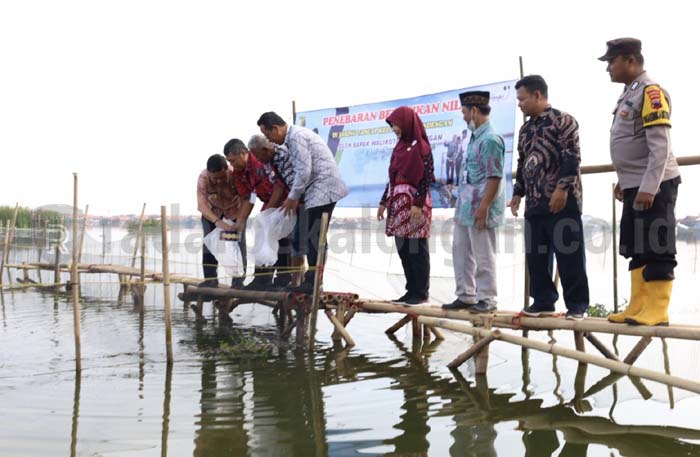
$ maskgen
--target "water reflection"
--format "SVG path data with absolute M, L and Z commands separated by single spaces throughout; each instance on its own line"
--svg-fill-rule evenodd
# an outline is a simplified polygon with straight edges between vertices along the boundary
M 161 440 L 161 457 L 167 457 L 169 427 L 170 419 L 171 387 L 172 389 L 172 377 L 173 363 L 166 363 L 165 383 L 164 392 L 162 423 Z
M 73 403 L 72 423 L 71 430 L 70 453 L 70 457 L 75 457 L 78 441 L 78 423 L 80 407 L 80 399 L 82 376 L 81 370 L 75 370 L 75 379 Z
M 6 315 L 5 304 L 4 290 L 0 287 L 0 302 L 2 307 L 3 327 L 7 327 Z
M 250 455 L 271 456 L 383 455 L 388 456 L 424 456 L 432 452 L 430 440 L 431 423 L 435 418 L 450 417 L 454 425 L 450 433 L 453 440 L 449 447 L 450 456 L 497 457 L 497 423 L 509 421 L 518 423 L 526 456 L 545 456 L 574 457 L 587 455 L 591 444 L 606 446 L 626 456 L 700 455 L 700 446 L 682 440 L 700 439 L 700 430 L 650 426 L 622 426 L 607 418 L 588 416 L 592 409 L 587 397 L 591 392 L 585 389 L 588 366 L 579 363 L 574 382 L 574 395 L 566 401 L 560 392 L 561 404 L 543 408 L 543 400 L 529 397 L 514 402 L 515 393 L 497 393 L 485 376 L 479 376 L 468 382 L 459 371 L 453 371 L 453 378 L 446 378 L 431 370 L 429 362 L 441 341 L 424 344 L 419 338 L 409 347 L 397 338 L 390 338 L 398 351 L 397 358 L 378 359 L 343 348 L 340 344 L 320 350 L 313 357 L 297 352 L 281 352 L 273 357 L 247 360 L 232 360 L 214 356 L 207 357 L 201 364 L 201 412 L 198 417 L 194 456 Z M 353 434 L 361 429 L 327 429 L 327 416 L 336 412 L 327 410 L 323 389 L 328 387 L 380 379 L 390 380 L 390 390 L 400 392 L 404 401 L 400 402 L 401 413 L 393 426 L 398 434 L 380 439 L 353 439 Z M 196 329 L 196 345 L 204 354 L 210 354 L 213 347 L 238 329 L 199 325 Z M 606 388 L 613 384 L 609 378 L 599 381 Z M 368 450 L 373 447 L 388 449 L 374 454 Z M 344 395 L 358 395 L 350 389 Z M 355 401 L 363 402 L 361 392 Z M 530 391 L 525 383 L 522 390 Z M 334 438 L 342 434 L 342 441 Z

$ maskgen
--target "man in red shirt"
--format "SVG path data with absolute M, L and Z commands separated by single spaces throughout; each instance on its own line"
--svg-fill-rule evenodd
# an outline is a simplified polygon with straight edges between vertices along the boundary
M 224 151 L 227 159 L 234 169 L 233 174 L 235 185 L 241 200 L 240 207 L 236 219 L 235 230 L 243 231 L 247 220 L 255 204 L 257 196 L 263 203 L 262 210 L 279 207 L 287 197 L 287 191 L 283 183 L 252 154 L 241 140 L 233 139 L 226 144 Z M 278 289 L 287 286 L 290 281 L 290 252 L 289 239 L 283 239 L 279 241 L 278 259 L 273 267 L 255 267 L 254 280 L 244 288 L 255 290 L 270 289 L 273 285 L 273 275 L 277 270 L 277 276 L 274 282 Z

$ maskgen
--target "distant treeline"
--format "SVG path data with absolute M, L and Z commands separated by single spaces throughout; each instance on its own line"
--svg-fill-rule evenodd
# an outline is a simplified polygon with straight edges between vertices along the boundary
M 16 222 L 16 228 L 24 228 L 37 227 L 45 221 L 49 224 L 57 224 L 60 222 L 61 216 L 58 212 L 43 210 L 33 210 L 29 208 L 19 207 Z M 12 221 L 15 209 L 14 207 L 6 206 L 0 206 L 0 221 L 2 221 L 3 228 L 7 220 Z
M 143 222 L 143 230 L 150 230 L 161 229 L 161 223 L 160 219 L 145 219 Z M 127 222 L 127 231 L 134 232 L 138 231 L 139 222 L 131 220 Z

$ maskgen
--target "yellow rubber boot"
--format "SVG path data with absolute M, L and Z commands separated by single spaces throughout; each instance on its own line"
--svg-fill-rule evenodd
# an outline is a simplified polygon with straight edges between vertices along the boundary
M 648 293 L 645 281 L 643 277 L 643 271 L 644 267 L 640 267 L 631 271 L 631 295 L 629 305 L 621 312 L 612 314 L 608 316 L 608 321 L 615 323 L 625 323 L 625 319 L 639 313 L 642 310 L 648 299 Z
M 646 285 L 648 292 L 648 302 L 638 314 L 626 318 L 625 322 L 632 325 L 661 326 L 666 326 L 669 324 L 668 311 L 672 288 L 673 280 L 656 280 L 647 282 Z

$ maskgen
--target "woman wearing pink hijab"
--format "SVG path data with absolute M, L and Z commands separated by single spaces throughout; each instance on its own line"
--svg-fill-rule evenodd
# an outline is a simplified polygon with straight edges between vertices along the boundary
M 435 181 L 432 152 L 423 123 L 417 114 L 409 106 L 400 106 L 387 117 L 387 122 L 398 137 L 398 141 L 392 153 L 389 169 L 389 182 L 380 202 L 377 214 L 378 221 L 383 219 L 387 209 L 386 235 L 394 237 L 406 279 L 406 294 L 392 302 L 413 305 L 427 302 L 429 290 L 430 262 L 428 244 L 432 212 L 432 199 L 430 193 L 430 185 Z

